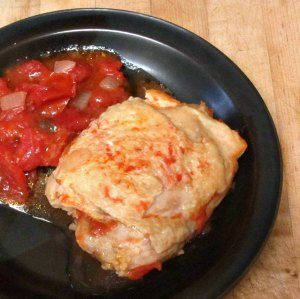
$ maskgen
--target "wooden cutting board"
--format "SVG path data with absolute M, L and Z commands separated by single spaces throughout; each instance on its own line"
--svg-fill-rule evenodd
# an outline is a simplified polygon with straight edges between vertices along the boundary
M 32 15 L 55 10 L 82 7 L 95 7 L 125 9 L 148 14 L 165 19 L 189 29 L 210 42 L 232 59 L 246 74 L 257 88 L 265 101 L 271 113 L 278 131 L 282 148 L 285 173 L 282 198 L 278 217 L 271 235 L 260 257 L 248 273 L 236 287 L 225 298 L 300 298 L 299 278 L 300 264 L 300 88 L 300 0 L 254 0 L 250 1 L 234 0 L 91 0 L 0 0 L 0 7 L 1 11 L 0 26 L 7 24 Z

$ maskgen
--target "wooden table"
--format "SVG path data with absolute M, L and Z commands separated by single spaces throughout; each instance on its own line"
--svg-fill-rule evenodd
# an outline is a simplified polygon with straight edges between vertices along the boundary
M 45 12 L 62 9 L 84 7 L 116 8 L 140 12 L 162 18 L 187 28 L 212 43 L 232 59 L 242 69 L 255 85 L 264 99 L 274 119 L 280 138 L 283 154 L 285 174 L 281 204 L 278 217 L 273 231 L 260 257 L 254 266 L 244 278 L 226 298 L 300 298 L 299 278 L 300 264 L 300 88 L 300 0 L 293 0 L 256 0 L 249 1 L 237 0 L 116 0 L 0 0 L 0 7 L 1 11 L 0 26 L 4 25 L 29 16 Z

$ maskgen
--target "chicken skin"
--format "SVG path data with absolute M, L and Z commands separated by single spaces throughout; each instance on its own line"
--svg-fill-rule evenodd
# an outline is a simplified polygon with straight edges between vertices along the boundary
M 80 247 L 98 259 L 104 269 L 113 269 L 119 275 L 134 279 L 138 279 L 154 268 L 161 269 L 162 262 L 181 253 L 184 244 L 199 232 L 216 207 L 221 201 L 229 190 L 238 167 L 237 159 L 241 156 L 247 147 L 246 143 L 237 133 L 222 122 L 214 119 L 210 110 L 202 103 L 198 105 L 190 105 L 180 102 L 163 92 L 156 90 L 147 90 L 145 100 L 131 97 L 123 103 L 112 106 L 77 137 L 63 154 L 57 168 L 50 177 L 47 184 L 46 194 L 50 203 L 53 207 L 65 210 L 74 217 L 75 236 Z

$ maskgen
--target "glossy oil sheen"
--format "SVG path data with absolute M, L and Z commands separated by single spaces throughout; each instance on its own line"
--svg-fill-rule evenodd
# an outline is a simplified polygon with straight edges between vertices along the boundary
M 75 48 L 101 48 L 112 49 L 121 55 L 126 63 L 143 69 L 166 86 L 175 96 L 184 101 L 194 103 L 204 100 L 215 112 L 216 116 L 221 118 L 245 138 L 249 146 L 246 152 L 239 161 L 240 168 L 235 179 L 235 186 L 212 216 L 210 232 L 193 240 L 185 248 L 185 253 L 163 264 L 163 271 L 151 273 L 139 282 L 130 282 L 116 277 L 113 273 L 101 270 L 92 258 L 85 256 L 74 244 L 73 238 L 64 225 L 55 226 L 2 207 L 0 211 L 0 277 L 7 294 L 14 296 L 23 295 L 49 296 L 59 298 L 87 297 L 97 292 L 97 298 L 216 298 L 228 290 L 247 269 L 260 250 L 271 228 L 276 215 L 279 200 L 281 184 L 281 158 L 277 135 L 267 109 L 253 85 L 237 67 L 221 53 L 202 39 L 183 29 L 158 19 L 129 12 L 108 10 L 94 10 L 89 9 L 58 12 L 39 16 L 19 22 L 1 29 L 0 70 L 16 62 L 17 59 L 37 57 L 41 54 Z M 73 288 L 69 285 L 72 276 Z

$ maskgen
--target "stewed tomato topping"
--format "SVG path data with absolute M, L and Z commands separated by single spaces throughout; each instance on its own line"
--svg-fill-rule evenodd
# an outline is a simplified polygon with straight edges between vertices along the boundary
M 149 264 L 140 266 L 132 269 L 128 271 L 128 278 L 132 280 L 136 280 L 140 279 L 151 271 L 155 269 L 159 270 L 160 271 L 162 267 L 160 266 L 162 265 L 161 262 L 156 262 Z
M 35 173 L 37 167 L 50 166 L 57 166 L 60 157 L 65 147 L 83 130 L 89 125 L 90 121 L 96 118 L 106 110 L 108 106 L 121 102 L 128 98 L 126 90 L 127 82 L 121 70 L 122 64 L 117 56 L 104 52 L 97 51 L 84 53 L 76 52 L 69 52 L 37 60 L 28 60 L 4 70 L 4 76 L 0 78 L 0 193 L 0 200 L 25 203 L 28 193 L 25 174 Z

